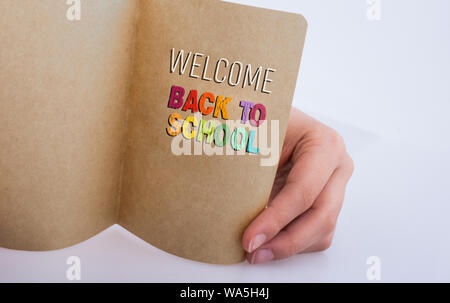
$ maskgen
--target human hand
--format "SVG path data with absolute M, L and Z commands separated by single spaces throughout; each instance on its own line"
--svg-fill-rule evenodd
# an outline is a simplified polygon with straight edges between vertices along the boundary
M 286 258 L 298 253 L 304 253 L 327 250 L 331 244 L 338 216 L 343 203 L 346 186 L 353 172 L 353 162 L 346 150 L 343 139 L 332 129 L 292 107 L 288 129 L 280 159 L 279 166 L 267 207 L 247 228 L 243 236 L 243 247 L 248 252 L 247 257 L 248 262 L 255 264 L 273 260 Z

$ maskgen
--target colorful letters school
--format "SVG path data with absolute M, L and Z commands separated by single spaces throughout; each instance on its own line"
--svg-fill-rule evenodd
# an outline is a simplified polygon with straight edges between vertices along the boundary
M 195 139 L 201 143 L 206 135 L 206 143 L 211 145 L 214 141 L 215 146 L 222 147 L 229 143 L 235 151 L 239 151 L 245 148 L 246 152 L 255 154 L 259 154 L 259 148 L 255 146 L 256 130 L 252 130 L 248 131 L 245 127 L 237 127 L 232 131 L 227 123 L 217 124 L 215 120 L 207 121 L 203 119 L 199 120 L 193 115 L 189 115 L 184 120 L 180 113 L 176 112 L 171 114 L 168 121 L 169 125 L 166 130 L 169 135 L 174 137 L 181 134 L 186 139 Z M 172 86 L 168 103 L 168 107 L 172 109 L 181 109 L 182 112 L 200 113 L 204 116 L 212 115 L 212 117 L 226 120 L 230 120 L 227 107 L 232 100 L 232 97 L 216 96 L 210 92 L 205 92 L 200 95 L 195 89 L 188 92 L 182 87 L 178 86 Z M 258 127 L 265 121 L 267 116 L 266 109 L 263 104 L 257 104 L 247 101 L 242 101 L 238 104 L 242 109 L 241 123 L 245 125 L 248 121 L 251 126 Z

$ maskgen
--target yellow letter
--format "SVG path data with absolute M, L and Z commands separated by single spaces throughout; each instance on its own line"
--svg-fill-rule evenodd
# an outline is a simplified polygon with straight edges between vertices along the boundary
M 189 133 L 188 127 L 189 129 L 190 124 L 192 124 L 194 128 L 198 126 L 198 121 L 194 116 L 190 116 L 186 118 L 183 124 L 183 128 L 182 132 L 184 137 L 187 139 L 191 139 L 195 137 L 195 130 L 193 130 Z

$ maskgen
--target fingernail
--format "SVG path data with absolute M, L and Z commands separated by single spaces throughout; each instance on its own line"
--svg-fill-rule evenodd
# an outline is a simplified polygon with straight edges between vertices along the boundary
M 249 245 L 248 252 L 250 252 L 250 253 L 254 251 L 266 242 L 266 235 L 264 234 L 259 234 L 252 238 Z
M 251 260 L 251 264 L 258 264 L 262 263 L 267 262 L 274 259 L 274 256 L 272 250 L 268 249 L 263 249 L 256 251 L 253 255 Z

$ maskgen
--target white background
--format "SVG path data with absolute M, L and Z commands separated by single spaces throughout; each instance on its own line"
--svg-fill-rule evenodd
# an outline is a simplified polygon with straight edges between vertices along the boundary
M 231 266 L 215 266 L 188 261 L 162 252 L 117 226 L 79 245 L 59 251 L 40 253 L 22 252 L 0 249 L 0 281 L 66 281 L 66 259 L 73 255 L 81 257 L 81 281 L 201 282 L 366 282 L 366 261 L 369 256 L 378 256 L 381 261 L 382 282 L 401 281 L 450 281 L 450 179 L 450 118 L 450 0 L 381 0 L 381 21 L 368 21 L 366 0 L 290 0 L 242 0 L 235 2 L 304 14 L 309 23 L 309 28 L 294 105 L 335 128 L 342 134 L 355 161 L 356 171 L 350 183 L 333 245 L 327 252 L 295 256 L 289 259 L 256 266 L 245 263 Z

